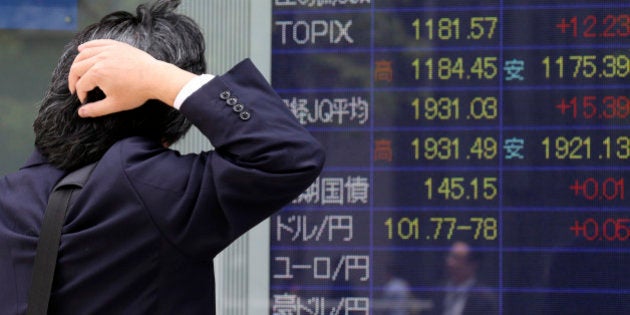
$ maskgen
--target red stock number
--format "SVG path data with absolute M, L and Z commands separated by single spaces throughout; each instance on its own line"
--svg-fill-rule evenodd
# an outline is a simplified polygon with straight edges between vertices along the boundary
M 575 220 L 573 224 L 569 229 L 575 237 L 581 237 L 589 241 L 627 241 L 630 237 L 630 218 L 608 218 L 602 221 L 599 221 L 594 218 L 588 218 L 582 221 Z

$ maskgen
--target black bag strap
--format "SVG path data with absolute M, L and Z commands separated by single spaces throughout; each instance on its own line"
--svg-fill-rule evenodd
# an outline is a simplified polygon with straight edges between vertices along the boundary
M 73 192 L 82 188 L 96 165 L 96 163 L 92 163 L 68 174 L 57 183 L 53 189 L 48 201 L 47 207 L 44 214 L 42 225 L 36 251 L 30 288 L 28 294 L 27 315 L 46 315 L 47 313 L 57 259 L 60 239 L 61 231 Z

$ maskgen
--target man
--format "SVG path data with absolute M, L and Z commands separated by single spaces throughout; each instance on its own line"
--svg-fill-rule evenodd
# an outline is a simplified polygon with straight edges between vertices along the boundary
M 477 279 L 477 272 L 480 266 L 481 260 L 481 252 L 475 251 L 465 242 L 461 241 L 456 241 L 452 245 L 446 257 L 445 262 L 447 277 L 446 290 L 434 300 L 434 304 L 435 308 L 433 314 L 440 315 L 487 315 L 498 314 L 498 308 L 494 294 L 486 291 Z
M 21 314 L 25 312 L 34 256 L 43 214 L 51 189 L 68 172 L 95 161 L 97 165 L 69 210 L 63 227 L 49 310 L 50 314 L 214 314 L 214 288 L 212 258 L 235 239 L 293 199 L 319 175 L 324 159 L 322 147 L 294 118 L 250 61 L 243 61 L 223 76 L 197 75 L 205 72 L 203 40 L 196 23 L 174 12 L 180 1 L 159 0 L 150 7 L 139 6 L 137 16 L 121 12 L 112 14 L 78 34 L 63 53 L 35 122 L 36 150 L 22 169 L 0 180 L 0 309 L 2 314 Z M 166 148 L 184 134 L 190 124 L 189 119 L 211 141 L 216 151 L 183 156 Z

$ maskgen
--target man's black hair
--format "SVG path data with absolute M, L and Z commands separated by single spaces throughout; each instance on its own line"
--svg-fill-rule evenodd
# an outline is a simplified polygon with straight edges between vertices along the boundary
M 150 100 L 140 107 L 135 109 L 95 118 L 80 118 L 77 112 L 81 104 L 77 96 L 70 93 L 68 86 L 68 75 L 74 59 L 78 53 L 77 47 L 81 44 L 94 39 L 112 39 L 124 42 L 147 52 L 157 59 L 171 63 L 183 69 L 199 75 L 206 71 L 204 56 L 205 49 L 203 36 L 198 26 L 192 19 L 174 12 L 181 0 L 159 0 L 150 5 L 140 5 L 137 9 L 136 15 L 121 11 L 112 13 L 78 33 L 66 47 L 53 73 L 50 86 L 44 98 L 34 123 L 35 145 L 41 154 L 52 164 L 61 169 L 72 170 L 100 159 L 109 148 L 120 139 L 133 136 L 143 136 L 152 138 L 162 143 L 172 144 L 182 137 L 190 127 L 190 123 L 179 111 L 156 100 Z M 100 90 L 96 89 L 88 94 L 88 103 L 105 97 Z

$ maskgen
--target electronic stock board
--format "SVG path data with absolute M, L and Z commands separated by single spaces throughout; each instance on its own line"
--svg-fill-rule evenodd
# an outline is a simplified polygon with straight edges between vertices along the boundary
M 630 166 L 630 1 L 470 0 L 275 0 L 273 4 L 272 41 L 272 84 L 299 121 L 317 137 L 327 149 L 327 164 L 319 179 L 271 221 L 270 314 L 432 314 L 447 305 L 441 298 L 458 289 L 449 285 L 447 261 L 455 243 L 463 244 L 479 258 L 473 269 L 476 279 L 468 296 L 468 305 L 481 298 L 489 306 L 483 314 L 621 314 L 630 307 L 630 208 L 625 197 L 625 178 Z

